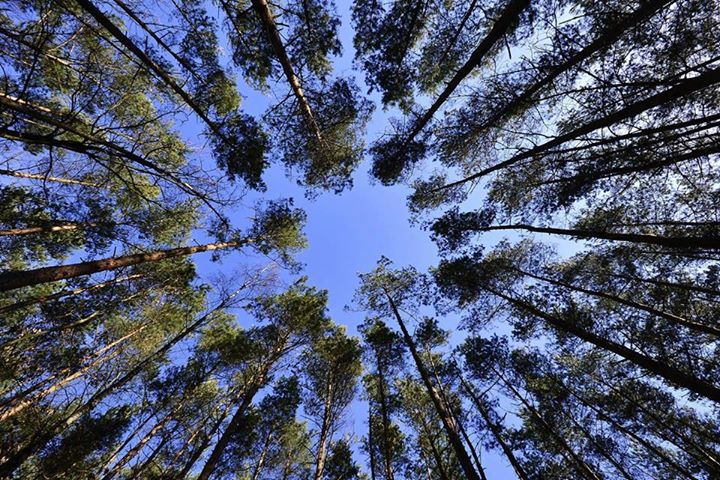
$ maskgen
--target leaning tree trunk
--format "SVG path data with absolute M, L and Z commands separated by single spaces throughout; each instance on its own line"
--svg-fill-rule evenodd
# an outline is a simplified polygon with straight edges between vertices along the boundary
M 182 247 L 145 253 L 141 253 L 65 265 L 46 267 L 23 271 L 12 271 L 0 273 L 0 292 L 92 274 L 144 263 L 154 262 L 175 257 L 186 256 L 201 252 L 219 250 L 237 247 L 248 244 L 250 240 L 236 240 L 238 241 L 223 242 L 190 247 Z
M 39 296 L 25 299 L 12 304 L 7 305 L 0 307 L 0 314 L 4 314 L 18 310 L 27 307 L 40 304 L 44 304 L 64 297 L 77 295 L 102 289 L 108 286 L 114 285 L 122 282 L 135 280 L 144 276 L 141 274 L 133 274 L 126 276 L 117 278 L 89 286 L 72 289 L 68 289 L 57 292 L 53 294 Z
M 442 422 L 451 445 L 461 466 L 466 478 L 472 480 L 481 480 L 478 474 L 475 470 L 471 460 L 464 446 L 460 436 L 455 418 L 445 405 L 431 381 L 428 371 L 425 367 L 412 339 L 392 298 L 386 290 L 385 292 L 388 302 L 395 317 L 401 329 L 403 336 L 412 356 L 423 383 Z
M 215 312 L 225 307 L 246 285 L 243 285 L 211 311 L 203 315 L 154 352 L 139 362 L 126 373 L 92 395 L 86 403 L 78 407 L 67 416 L 48 426 L 44 431 L 37 434 L 28 442 L 11 455 L 7 456 L 4 462 L 0 464 L 0 478 L 10 477 L 28 458 L 46 446 L 68 427 L 73 424 L 84 415 L 90 412 L 108 396 L 134 379 L 148 365 L 156 358 L 166 353 L 182 340 L 202 326 L 211 316 Z
M 516 24 L 519 16 L 530 4 L 530 0 L 511 0 L 491 29 L 463 65 L 455 74 L 438 96 L 434 102 L 414 124 L 410 133 L 403 142 L 405 146 L 409 145 L 422 130 L 467 76 L 480 65 L 488 53 Z
M 492 419 L 489 411 L 465 379 L 461 376 L 461 383 L 486 424 L 487 424 L 493 436 L 500 447 L 520 480 L 530 480 L 528 475 L 517 458 L 509 445 L 505 440 L 499 427 Z
M 507 168 L 521 161 L 538 156 L 557 146 L 602 128 L 607 128 L 619 122 L 636 116 L 648 110 L 677 100 L 714 85 L 720 82 L 720 68 L 715 68 L 699 75 L 685 80 L 666 90 L 657 93 L 649 97 L 626 106 L 612 113 L 589 122 L 573 130 L 532 148 L 521 152 L 504 161 L 498 163 L 469 176 L 437 188 L 436 190 L 441 190 L 456 186 L 485 176 L 496 171 Z
M 543 429 L 547 432 L 570 458 L 575 465 L 581 475 L 589 480 L 599 480 L 602 478 L 578 455 L 561 435 L 555 431 L 552 425 L 548 424 L 547 422 L 537 410 L 501 373 L 496 370 L 494 371 L 510 391 L 541 425 Z
M 331 412 L 333 397 L 333 389 L 332 380 L 328 380 L 327 395 L 324 404 L 323 420 L 321 426 L 318 447 L 318 451 L 315 466 L 314 480 L 321 480 L 324 472 L 327 454 L 327 448 L 328 438 L 332 422 L 331 416 Z
M 507 295 L 497 290 L 487 287 L 481 287 L 514 306 L 544 320 L 549 324 L 560 330 L 571 334 L 599 348 L 613 353 L 666 380 L 671 383 L 720 404 L 720 388 L 705 381 L 643 354 L 584 329 L 578 325 L 566 320 L 549 314 L 528 303 Z
M 566 236 L 583 239 L 594 239 L 654 245 L 677 250 L 702 249 L 710 249 L 715 250 L 720 249 L 720 237 L 702 236 L 671 237 L 646 234 L 611 232 L 600 230 L 578 229 L 570 229 L 551 227 L 541 227 L 528 224 L 510 224 L 473 228 L 474 231 L 482 232 L 508 230 L 520 230 L 538 233 Z
M 266 0 L 252 0 L 252 5 L 259 20 L 265 28 L 267 35 L 276 57 L 281 65 L 286 78 L 298 103 L 300 109 L 308 124 L 310 130 L 313 134 L 320 145 L 324 143 L 322 134 L 299 79 L 295 73 L 293 67 L 286 50 L 269 6 Z
M 720 329 L 707 325 L 692 321 L 683 317 L 662 311 L 648 305 L 611 294 L 599 291 L 589 289 L 564 282 L 548 277 L 538 275 L 516 268 L 510 269 L 528 277 L 598 298 L 605 299 L 634 309 L 643 311 L 655 316 L 662 318 L 670 322 L 681 325 L 694 331 L 720 337 Z
M 491 117 L 474 129 L 477 131 L 482 131 L 493 126 L 499 121 L 515 112 L 523 106 L 529 103 L 536 94 L 553 83 L 559 76 L 582 63 L 593 55 L 608 48 L 617 41 L 627 32 L 649 18 L 673 0 L 651 0 L 643 3 L 638 9 L 623 20 L 613 24 L 611 28 L 599 36 L 584 48 L 568 59 L 552 68 L 546 75 L 526 88 L 523 92 L 516 96 L 509 102 L 496 108 Z

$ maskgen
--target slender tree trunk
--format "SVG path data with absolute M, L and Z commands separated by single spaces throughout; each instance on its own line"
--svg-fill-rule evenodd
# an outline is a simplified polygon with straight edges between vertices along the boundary
M 87 222 L 83 223 L 71 223 L 55 225 L 42 226 L 19 228 L 0 230 L 0 237 L 5 236 L 18 236 L 53 233 L 70 231 L 83 230 L 90 228 L 98 227 L 99 224 L 91 222 Z
M 485 474 L 483 466 L 480 457 L 475 448 L 469 435 L 463 425 L 461 421 L 458 420 L 457 422 L 459 430 L 467 446 L 470 451 L 471 456 L 474 462 L 476 468 L 482 480 L 488 480 Z
M 186 478 L 191 469 L 192 469 L 209 445 L 212 439 L 216 434 L 229 414 L 230 414 L 232 401 L 224 406 L 224 409 L 209 431 L 205 438 L 194 450 L 178 475 L 171 477 L 173 478 L 182 479 Z M 201 434 L 203 425 L 212 418 L 210 413 L 204 420 L 187 441 L 173 459 L 172 464 L 176 464 L 188 447 L 194 442 L 195 438 Z M 238 400 L 240 395 L 237 395 L 234 401 Z M 219 410 L 219 407 L 214 410 Z
M 324 145 L 323 137 L 307 98 L 304 92 L 299 79 L 295 73 L 291 62 L 279 33 L 269 6 L 266 0 L 252 0 L 252 4 L 255 12 L 259 20 L 265 28 L 267 35 L 276 57 L 281 65 L 286 78 L 298 103 L 298 105 L 308 124 L 310 130 L 313 134 L 320 145 Z
M 534 157 L 566 142 L 570 141 L 599 129 L 608 127 L 618 122 L 638 115 L 648 110 L 679 99 L 716 84 L 720 81 L 720 69 L 716 68 L 681 82 L 667 90 L 654 94 L 647 98 L 636 102 L 605 116 L 589 122 L 571 131 L 542 144 L 517 154 L 510 158 L 460 180 L 452 182 L 435 190 L 442 190 L 478 179 L 496 171 L 507 168 L 523 160 Z
M 240 427 L 246 412 L 259 388 L 259 387 L 252 387 L 243 397 L 242 401 L 238 407 L 230 422 L 215 446 L 198 477 L 198 480 L 208 480 L 216 467 L 225 449 L 231 438 Z
M 560 386 L 584 405 L 590 409 L 604 421 L 610 425 L 615 430 L 625 435 L 632 441 L 638 444 L 657 457 L 662 461 L 685 477 L 694 480 L 697 478 L 683 467 L 669 457 L 656 446 L 647 440 L 641 437 L 624 426 L 615 420 L 605 412 L 580 396 L 574 391 L 561 382 L 556 380 L 556 384 Z
M 149 430 L 143 438 L 129 450 L 124 454 L 122 458 L 117 461 L 101 478 L 101 480 L 112 480 L 122 467 L 131 461 L 160 430 L 170 421 L 171 421 L 184 405 L 187 398 L 186 396 L 174 406 L 170 412 L 169 412 Z
M 656 279 L 640 277 L 615 273 L 606 273 L 611 277 L 620 279 L 629 280 L 634 282 L 647 283 L 654 285 L 671 288 L 675 288 L 687 291 L 706 294 L 712 296 L 720 296 L 720 291 L 695 285 L 671 282 Z M 596 274 L 596 272 L 588 271 L 583 271 L 583 273 L 587 273 Z
M 18 178 L 33 179 L 66 184 L 79 185 L 97 188 L 99 185 L 94 183 L 73 179 L 56 177 L 47 175 L 25 173 L 23 172 L 13 171 L 5 169 L 0 169 L 0 175 L 10 176 Z
M 251 477 L 251 480 L 261 480 L 260 475 L 264 466 L 264 463 L 267 456 L 267 453 L 271 444 L 273 435 L 271 433 L 267 435 L 260 457 L 257 462 Z
M 100 471 L 104 472 L 109 470 L 118 457 L 143 429 L 154 417 L 154 412 L 150 412 L 145 419 L 144 419 L 128 434 L 126 436 L 123 442 L 116 446 L 112 453 L 107 458 L 104 463 L 102 468 Z
M 58 299 L 90 292 L 102 289 L 109 286 L 123 282 L 135 280 L 145 276 L 141 274 L 132 274 L 92 285 L 88 287 L 83 287 L 72 289 L 66 289 L 53 294 L 34 297 L 19 301 L 13 304 L 0 307 L 0 314 L 11 312 L 27 307 L 40 304 L 44 304 Z
M 45 267 L 23 271 L 12 271 L 0 273 L 0 292 L 61 280 L 67 279 L 120 268 L 172 258 L 191 255 L 196 253 L 233 248 L 247 245 L 250 241 L 245 239 L 236 241 L 224 242 L 188 247 L 182 247 L 145 253 L 141 253 L 65 265 Z
M 394 480 L 394 476 L 392 466 L 392 461 L 390 453 L 390 444 L 388 440 L 389 428 L 390 421 L 389 417 L 387 396 L 385 391 L 386 381 L 384 370 L 381 366 L 379 356 L 377 356 L 378 370 L 378 389 L 380 396 L 380 406 L 383 429 L 382 440 L 383 460 L 385 472 L 385 477 L 389 480 Z
M 41 392 L 31 397 L 24 398 L 17 404 L 0 413 L 0 422 L 21 412 L 27 408 L 60 389 L 71 382 L 80 378 L 93 369 L 119 355 L 122 351 L 118 350 L 106 356 L 102 356 L 105 352 L 116 347 L 132 337 L 143 331 L 149 324 L 144 324 L 130 333 L 112 342 L 99 350 L 94 355 L 95 359 L 70 375 L 63 378 Z
M 368 437 L 367 446 L 369 454 L 369 459 L 371 480 L 376 480 L 375 468 L 374 442 L 374 437 L 372 425 L 372 409 L 370 401 L 368 399 Z M 392 480 L 390 476 L 389 480 Z
M 329 440 L 330 431 L 332 424 L 331 412 L 333 397 L 333 386 L 332 381 L 329 381 L 327 387 L 327 394 L 324 403 L 323 419 L 320 431 L 318 446 L 318 450 L 316 458 L 315 467 L 314 480 L 321 480 L 323 475 L 327 454 L 327 444 Z
M 247 410 L 252 403 L 254 397 L 263 385 L 272 367 L 279 359 L 278 354 L 284 348 L 285 340 L 283 340 L 281 344 L 276 347 L 271 357 L 261 369 L 256 378 L 253 379 L 253 384 L 243 393 L 243 397 L 241 402 L 234 414 L 204 465 L 202 470 L 197 480 L 208 480 L 217 466 L 220 459 L 231 438 L 239 429 L 245 416 Z
M 152 450 L 151 454 L 147 457 L 143 463 L 138 466 L 135 466 L 132 470 L 131 477 L 129 478 L 133 479 L 144 478 L 139 475 L 143 472 L 150 466 L 157 456 L 162 450 L 170 440 L 170 436 L 163 436 L 157 446 Z
M 572 460 L 581 475 L 590 480 L 600 480 L 601 478 L 594 470 L 589 467 L 585 461 L 578 456 L 564 438 L 560 434 L 556 432 L 552 425 L 548 424 L 533 405 L 499 372 L 495 372 L 505 385 L 520 402 L 542 426 L 548 434 L 552 436 L 558 444 L 567 454 Z
M 720 403 L 720 389 L 707 382 L 631 349 L 620 344 L 613 342 L 586 330 L 575 324 L 563 319 L 550 315 L 528 303 L 509 296 L 504 293 L 488 287 L 482 287 L 489 292 L 505 300 L 512 305 L 528 312 L 535 316 L 544 320 L 549 324 L 563 331 L 571 334 L 599 348 L 613 353 L 664 379 L 673 384 L 693 392 L 715 402 Z
M 497 225 L 485 227 L 479 227 L 473 230 L 481 232 L 512 230 L 522 230 L 537 233 L 566 236 L 583 239 L 595 239 L 626 242 L 640 244 L 652 244 L 672 249 L 685 250 L 696 248 L 716 250 L 720 248 L 720 237 L 700 236 L 669 237 L 647 234 L 642 234 L 611 232 L 599 230 L 575 229 L 569 229 L 550 227 L 540 227 L 527 224 L 513 224 L 509 225 Z
M 580 64 L 595 54 L 608 48 L 622 37 L 625 33 L 639 25 L 674 0 L 652 0 L 642 3 L 638 9 L 624 19 L 613 24 L 609 29 L 571 57 L 552 68 L 546 75 L 528 86 L 523 92 L 516 96 L 509 102 L 496 108 L 491 117 L 473 130 L 480 132 L 491 127 L 504 118 L 526 105 L 539 92 L 552 84 L 559 76 Z
M 406 343 L 410 351 L 422 380 L 437 412 L 440 417 L 449 440 L 466 477 L 471 480 L 480 480 L 466 451 L 459 435 L 457 425 L 453 416 L 447 409 L 430 379 L 430 376 L 421 359 L 413 341 L 392 298 L 389 293 L 385 291 L 386 296 L 392 311 L 402 331 Z
M 95 136 L 91 133 L 88 133 L 89 125 L 82 125 L 77 126 L 57 118 L 60 113 L 38 104 L 32 104 L 21 99 L 15 98 L 0 92 L 0 106 L 20 113 L 40 122 L 53 126 L 62 131 L 68 132 L 85 140 L 85 142 L 60 139 L 53 136 L 40 135 L 29 132 L 17 132 L 4 127 L 0 128 L 0 135 L 12 140 L 61 148 L 79 153 L 88 154 L 96 152 L 111 156 L 119 155 L 126 159 L 138 164 L 173 182 L 187 192 L 205 200 L 205 196 L 188 184 L 177 178 L 175 174 L 131 151 L 121 145 Z
M 405 147 L 409 145 L 422 130 L 462 82 L 466 78 L 481 64 L 488 53 L 517 23 L 519 15 L 530 5 L 530 0 L 510 0 L 505 8 L 490 30 L 460 69 L 454 75 L 434 102 L 414 124 L 410 133 L 403 143 Z
M 500 428 L 492 419 L 489 411 L 465 379 L 461 375 L 461 383 L 471 400 L 478 410 L 483 420 L 488 426 L 493 436 L 501 448 L 505 456 L 508 460 L 516 474 L 519 480 L 530 480 L 528 475 L 515 455 L 512 449 L 504 439 Z
M 713 438 L 702 438 L 698 435 L 697 439 L 689 436 L 678 430 L 664 418 L 649 408 L 638 398 L 634 398 L 633 403 L 643 414 L 649 417 L 661 427 L 661 430 L 647 425 L 654 435 L 663 441 L 675 446 L 680 450 L 690 453 L 692 450 L 696 450 L 704 456 L 704 460 L 698 459 L 704 463 L 708 461 L 717 466 L 710 468 L 713 470 L 720 471 L 720 460 L 712 453 L 708 452 L 706 448 L 698 443 L 698 441 L 707 442 L 717 440 Z M 594 377 L 596 381 L 612 390 L 626 396 L 626 391 L 618 389 L 616 385 L 606 382 L 605 379 Z M 684 470 L 684 474 L 690 475 L 687 470 Z
M 480 458 L 463 424 L 457 416 L 454 417 L 460 433 L 469 449 L 476 468 L 482 480 L 487 480 Z M 438 387 L 439 393 L 446 407 L 449 411 L 453 411 L 450 407 L 451 403 L 445 391 L 445 387 L 438 375 L 437 368 L 430 352 L 426 351 L 430 364 L 433 376 Z
M 210 119 L 208 115 L 182 87 L 161 67 L 150 58 L 141 47 L 138 46 L 129 38 L 98 8 L 89 0 L 76 0 L 80 7 L 88 13 L 128 50 L 144 65 L 158 77 L 178 95 L 202 120 L 209 128 L 212 132 L 220 138 L 225 138 L 215 122 Z
M 512 268 L 512 270 L 531 278 L 599 298 L 605 299 L 639 310 L 646 312 L 669 321 L 686 327 L 694 331 L 720 337 L 720 329 L 692 321 L 676 315 L 658 310 L 650 306 L 614 295 L 581 287 L 547 277 L 538 275 L 516 268 Z
M 658 171 L 663 168 L 718 153 L 720 150 L 716 142 L 693 150 L 691 150 L 679 155 L 663 157 L 662 159 L 620 167 L 596 170 L 584 172 L 580 174 L 538 182 L 533 185 L 537 187 L 547 185 L 571 182 L 574 184 L 583 184 L 597 181 L 608 178 L 627 175 L 633 173 L 653 171 Z
M 420 424 L 422 430 L 428 439 L 428 441 L 433 459 L 437 467 L 439 476 L 441 480 L 450 480 L 443 464 L 443 458 L 437 448 L 435 441 L 437 431 L 433 431 L 427 423 L 426 419 L 422 412 L 417 412 L 417 420 Z
M 581 431 L 588 441 L 593 445 L 595 450 L 603 457 L 619 472 L 621 476 L 627 480 L 635 480 L 627 471 L 625 467 L 621 464 L 606 450 L 604 446 L 600 445 L 593 435 L 579 422 L 574 417 L 571 413 L 565 411 L 565 416 L 569 419 L 576 428 Z

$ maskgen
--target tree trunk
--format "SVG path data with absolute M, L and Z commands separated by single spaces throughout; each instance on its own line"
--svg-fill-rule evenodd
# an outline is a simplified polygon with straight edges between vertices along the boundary
M 62 232 L 80 230 L 84 230 L 90 228 L 98 227 L 99 224 L 91 222 L 86 222 L 84 223 L 71 223 L 54 225 L 19 228 L 0 230 L 0 237 L 5 236 L 20 236 L 38 234 L 42 234 Z
M 452 414 L 447 409 L 430 379 L 430 376 L 421 359 L 418 353 L 412 338 L 407 330 L 395 303 L 389 293 L 385 291 L 388 302 L 395 317 L 402 331 L 406 343 L 410 351 L 422 380 L 437 412 L 441 419 L 449 441 L 453 449 L 467 479 L 474 480 L 480 480 L 478 474 L 475 470 L 459 435 L 456 422 Z
M 196 253 L 238 247 L 249 244 L 249 239 L 209 244 L 191 247 L 182 247 L 145 253 L 141 253 L 65 265 L 45 267 L 23 271 L 12 271 L 0 273 L 0 292 L 92 274 L 149 262 L 153 262 L 176 257 L 192 255 Z
M 171 411 L 166 414 L 163 418 L 152 427 L 140 441 L 124 454 L 122 458 L 115 463 L 101 478 L 101 480 L 112 480 L 122 467 L 132 460 L 145 446 L 174 416 L 182 407 L 185 403 L 186 398 L 184 398 L 175 405 Z
M 671 88 L 629 105 L 603 117 L 591 121 L 571 131 L 542 144 L 517 154 L 508 159 L 462 179 L 437 188 L 436 190 L 442 190 L 478 179 L 496 171 L 507 168 L 523 160 L 531 158 L 543 153 L 550 149 L 599 129 L 608 127 L 618 122 L 638 115 L 648 110 L 679 99 L 711 86 L 720 82 L 720 69 L 716 68 L 681 82 Z
M 374 443 L 374 439 L 372 425 L 372 410 L 370 401 L 368 399 L 368 435 L 367 446 L 369 454 L 370 472 L 371 480 L 376 480 L 375 467 Z M 389 480 L 393 480 L 390 477 Z
M 0 175 L 10 176 L 19 178 L 40 180 L 66 184 L 79 185 L 97 188 L 99 185 L 95 183 L 72 179 L 56 177 L 47 175 L 33 174 L 3 169 L 0 169 Z
M 638 9 L 623 20 L 613 24 L 610 28 L 573 56 L 556 66 L 546 75 L 529 86 L 512 100 L 496 109 L 490 118 L 474 129 L 477 133 L 495 125 L 499 121 L 521 108 L 526 104 L 539 92 L 550 85 L 563 73 L 579 65 L 593 55 L 608 48 L 622 37 L 626 32 L 642 23 L 653 15 L 666 5 L 674 0 L 652 0 L 642 3 Z
M 417 420 L 420 424 L 422 430 L 428 439 L 432 456 L 437 467 L 439 476 L 441 480 L 451 480 L 448 475 L 443 464 L 442 456 L 438 450 L 434 438 L 433 433 L 437 434 L 437 431 L 433 432 L 431 428 L 427 425 L 426 419 L 422 412 L 417 412 Z
M 212 310 L 199 318 L 154 352 L 139 362 L 132 368 L 103 388 L 93 394 L 86 403 L 78 407 L 66 417 L 48 426 L 44 431 L 37 434 L 27 443 L 11 455 L 7 456 L 5 461 L 0 464 L 0 478 L 9 477 L 32 455 L 44 447 L 67 428 L 84 415 L 90 412 L 104 399 L 118 389 L 124 386 L 140 373 L 150 363 L 159 356 L 167 352 L 178 343 L 203 325 L 214 312 L 225 307 L 234 296 L 246 286 L 243 286 Z
M 551 227 L 540 227 L 527 224 L 512 224 L 510 225 L 497 225 L 485 227 L 479 227 L 472 230 L 481 232 L 511 230 L 522 230 L 531 232 L 566 236 L 583 239 L 596 239 L 643 244 L 650 244 L 678 250 L 686 250 L 695 248 L 716 250 L 720 248 L 720 237 L 702 236 L 667 237 L 648 234 L 642 234 L 611 232 L 599 230 L 575 229 L 567 229 Z
M 295 73 L 274 20 L 273 15 L 266 0 L 252 0 L 252 5 L 259 20 L 265 28 L 267 35 L 276 57 L 281 65 L 286 78 L 298 103 L 298 105 L 308 124 L 310 130 L 313 134 L 320 145 L 324 145 L 323 137 L 314 115 L 300 83 L 299 79 Z
M 614 295 L 598 291 L 588 289 L 550 278 L 534 274 L 520 269 L 512 268 L 512 270 L 534 279 L 548 283 L 599 298 L 605 299 L 639 310 L 646 312 L 669 321 L 686 327 L 694 331 L 720 337 L 720 329 L 692 321 L 676 315 L 658 310 L 650 306 Z
M 331 412 L 333 397 L 333 389 L 332 380 L 328 381 L 327 393 L 324 404 L 323 420 L 320 431 L 318 446 L 318 450 L 315 467 L 314 480 L 321 480 L 324 470 L 327 454 L 327 444 L 329 440 L 330 430 L 332 425 Z
M 488 426 L 493 436 L 499 445 L 520 480 L 531 480 L 512 450 L 503 437 L 500 428 L 492 419 L 489 411 L 475 393 L 473 389 L 461 375 L 461 383 L 469 396 L 481 415 L 484 421 Z
M 257 462 L 250 480 L 261 480 L 260 477 L 269 448 L 272 441 L 272 432 L 266 438 L 261 454 Z
M 74 289 L 66 289 L 53 294 L 34 297 L 19 301 L 13 304 L 0 307 L 0 314 L 11 312 L 27 307 L 40 304 L 44 304 L 62 298 L 81 294 L 99 290 L 112 285 L 127 281 L 135 280 L 144 276 L 141 274 L 133 274 L 126 276 L 117 278 L 92 285 L 88 287 L 82 287 Z
M 276 345 L 275 349 L 271 356 L 261 368 L 250 387 L 243 393 L 243 397 L 231 420 L 224 431 L 204 465 L 202 470 L 196 480 L 208 480 L 217 466 L 220 459 L 231 438 L 238 430 L 247 410 L 250 406 L 256 393 L 262 388 L 271 369 L 279 359 L 278 355 L 285 346 L 286 341 L 282 339 L 282 343 Z
M 64 386 L 81 377 L 94 368 L 119 355 L 122 351 L 118 350 L 106 356 L 101 356 L 107 351 L 119 345 L 144 330 L 149 324 L 144 324 L 130 333 L 112 342 L 99 350 L 93 355 L 96 358 L 70 375 L 63 378 L 41 392 L 31 397 L 25 397 L 15 405 L 0 413 L 0 422 L 1 422 L 12 416 L 16 415 L 37 402 L 62 388 Z
M 554 382 L 584 405 L 589 408 L 605 422 L 609 424 L 614 429 L 624 434 L 632 441 L 638 444 L 656 456 L 669 466 L 674 469 L 687 478 L 695 480 L 695 476 L 686 469 L 670 458 L 655 445 L 630 430 L 615 420 L 607 413 L 582 397 L 576 392 L 558 380 Z
M 520 14 L 530 5 L 530 0 L 510 0 L 505 8 L 490 30 L 460 69 L 454 75 L 434 102 L 414 124 L 410 133 L 404 141 L 405 146 L 409 145 L 428 123 L 466 77 L 481 64 L 487 54 L 508 32 L 516 23 Z
M 512 393 L 532 415 L 543 427 L 548 434 L 553 437 L 558 444 L 567 454 L 571 459 L 582 476 L 591 480 L 600 480 L 601 477 L 592 469 L 588 466 L 586 462 L 578 456 L 564 438 L 559 434 L 555 430 L 551 425 L 547 423 L 537 410 L 500 372 L 494 371 Z
M 394 476 L 392 468 L 392 460 L 390 456 L 388 437 L 389 427 L 390 422 L 389 418 L 388 405 L 385 389 L 386 381 L 384 370 L 380 365 L 379 355 L 377 356 L 378 370 L 378 388 L 380 396 L 380 406 L 383 429 L 382 441 L 385 476 L 388 480 L 394 480 Z
M 210 119 L 208 115 L 182 87 L 164 70 L 147 55 L 143 49 L 138 46 L 129 38 L 99 9 L 89 0 L 76 0 L 80 7 L 88 13 L 139 60 L 144 65 L 158 77 L 178 95 L 203 121 L 213 133 L 223 140 L 224 136 L 215 122 Z
M 666 380 L 670 383 L 693 392 L 715 402 L 720 403 L 720 389 L 706 381 L 693 376 L 622 345 L 618 344 L 586 330 L 570 322 L 546 313 L 528 303 L 509 296 L 492 288 L 482 287 L 491 293 L 505 300 L 512 305 L 528 312 L 558 329 L 571 334 L 599 348 L 613 353 Z

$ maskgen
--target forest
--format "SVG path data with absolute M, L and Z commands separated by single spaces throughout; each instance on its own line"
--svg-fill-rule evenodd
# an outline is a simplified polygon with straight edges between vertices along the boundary
M 720 477 L 720 1 L 703 0 L 0 0 L 0 479 L 140 480 L 712 480 Z

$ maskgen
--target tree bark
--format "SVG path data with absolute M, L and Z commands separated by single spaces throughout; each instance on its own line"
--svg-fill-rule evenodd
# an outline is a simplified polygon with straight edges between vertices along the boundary
M 374 443 L 374 439 L 372 425 L 372 409 L 369 399 L 368 402 L 368 439 L 367 443 L 369 455 L 370 472 L 371 480 L 376 480 L 375 467 Z
M 327 393 L 324 405 L 323 419 L 320 431 L 318 446 L 318 450 L 315 467 L 314 480 L 321 480 L 324 470 L 327 454 L 327 444 L 329 440 L 330 430 L 332 423 L 331 412 L 333 397 L 333 388 L 332 379 L 328 383 Z
M 649 313 L 653 315 L 683 326 L 694 331 L 720 337 L 720 329 L 707 325 L 701 324 L 673 314 L 658 310 L 650 306 L 608 293 L 588 289 L 539 275 L 516 268 L 512 268 L 512 270 L 534 279 L 572 290 L 599 298 L 610 300 L 616 303 Z
M 0 314 L 11 312 L 27 307 L 40 304 L 44 304 L 62 298 L 81 294 L 99 290 L 112 285 L 127 281 L 133 281 L 144 276 L 141 274 L 134 274 L 117 278 L 85 287 L 63 290 L 53 294 L 46 295 L 29 298 L 12 304 L 0 307 Z
M 324 145 L 324 140 L 322 134 L 312 110 L 303 90 L 299 79 L 295 73 L 292 65 L 274 20 L 273 15 L 266 0 L 252 0 L 252 5 L 259 20 L 265 28 L 269 41 L 278 60 L 281 65 L 286 78 L 298 103 L 300 109 L 308 124 L 310 130 L 313 134 L 320 145 Z
M 603 350 L 609 351 L 662 378 L 671 383 L 720 404 L 720 389 L 704 380 L 698 378 L 638 352 L 588 331 L 568 321 L 549 314 L 528 303 L 515 298 L 489 287 L 482 287 L 491 293 L 505 300 L 512 305 L 544 320 L 549 324 L 558 329 L 571 334 Z
M 27 443 L 12 454 L 7 456 L 5 461 L 0 464 L 0 478 L 10 477 L 29 457 L 44 447 L 61 433 L 66 428 L 73 424 L 80 418 L 91 411 L 103 400 L 113 392 L 127 384 L 136 376 L 151 362 L 159 356 L 167 352 L 178 343 L 203 325 L 214 312 L 225 307 L 245 286 L 241 286 L 235 293 L 224 300 L 215 308 L 199 318 L 150 355 L 143 359 L 121 376 L 93 394 L 87 402 L 77 408 L 64 418 L 48 426 L 44 431 L 37 434 Z
M 0 169 L 0 175 L 10 176 L 18 178 L 33 179 L 73 185 L 79 185 L 97 188 L 100 186 L 95 183 L 72 179 L 36 174 L 32 174 L 4 169 Z
M 512 393 L 532 415 L 543 427 L 550 436 L 552 436 L 565 452 L 569 455 L 576 467 L 583 477 L 593 480 L 600 480 L 600 476 L 595 471 L 589 467 L 585 461 L 578 456 L 564 438 L 544 419 L 533 405 L 499 372 L 495 371 L 498 376 Z
M 686 250 L 694 248 L 715 250 L 720 249 L 720 237 L 702 236 L 669 237 L 647 234 L 642 234 L 611 232 L 599 230 L 575 229 L 569 229 L 550 227 L 540 227 L 527 224 L 511 224 L 472 228 L 479 232 L 511 230 L 522 230 L 537 233 L 566 236 L 583 239 L 594 239 L 627 242 L 641 244 L 649 244 L 679 250 Z
M 642 3 L 638 9 L 623 20 L 616 23 L 610 28 L 573 56 L 553 68 L 548 74 L 526 88 L 523 92 L 508 103 L 497 108 L 491 117 L 482 124 L 475 128 L 475 132 L 480 132 L 488 128 L 517 110 L 532 99 L 535 94 L 552 84 L 561 74 L 577 66 L 595 54 L 604 50 L 620 39 L 626 32 L 645 21 L 673 0 L 652 0 Z
M 669 466 L 677 471 L 682 475 L 689 479 L 695 480 L 695 476 L 686 469 L 670 458 L 656 446 L 619 423 L 605 412 L 589 402 L 582 397 L 563 383 L 556 380 L 555 383 L 560 386 L 584 405 L 589 408 L 604 421 L 608 423 L 614 429 L 624 434 L 632 441 L 637 443 L 660 459 Z
M 512 27 L 517 22 L 519 15 L 530 5 L 530 0 L 510 0 L 505 8 L 490 30 L 460 69 L 456 73 L 433 103 L 418 120 L 414 123 L 413 128 L 403 143 L 407 147 L 414 139 L 423 129 L 466 77 L 481 64 L 484 58 L 493 47 Z
M 99 9 L 90 0 L 76 0 L 76 2 L 113 36 L 117 40 L 134 55 L 144 65 L 158 77 L 167 85 L 199 116 L 212 132 L 220 138 L 224 140 L 224 136 L 215 122 L 210 119 L 208 115 L 176 81 L 129 38 Z
M 655 94 L 631 104 L 603 117 L 593 120 L 571 131 L 542 144 L 517 154 L 506 160 L 486 168 L 476 173 L 459 180 L 452 182 L 437 188 L 436 192 L 442 190 L 466 183 L 478 179 L 496 171 L 507 168 L 523 160 L 536 156 L 564 143 L 602 128 L 608 127 L 618 122 L 638 115 L 648 110 L 676 100 L 711 86 L 720 82 L 720 69 L 716 68 L 686 80 L 664 91 Z
M 510 447 L 504 439 L 501 431 L 498 425 L 494 423 L 488 410 L 465 379 L 461 375 L 461 383 L 487 425 L 496 441 L 500 446 L 504 454 L 508 460 L 519 479 L 520 480 L 530 480 L 526 472 Z
M 12 271 L 0 273 L 0 292 L 61 280 L 67 279 L 120 268 L 172 258 L 191 255 L 197 253 L 239 247 L 251 242 L 246 239 L 234 241 L 216 243 L 190 247 L 182 247 L 145 253 L 141 253 L 58 266 L 45 267 L 23 271 Z
M 244 394 L 241 402 L 234 414 L 204 465 L 202 470 L 197 479 L 200 480 L 208 480 L 217 466 L 220 459 L 231 438 L 238 430 L 247 410 L 250 406 L 255 395 L 262 386 L 272 364 L 268 364 L 263 369 L 258 378 L 253 380 L 253 384 Z
M 406 343 L 410 351 L 416 365 L 417 370 L 438 414 L 441 419 L 449 441 L 453 449 L 467 479 L 474 480 L 481 480 L 474 468 L 472 462 L 467 453 L 458 432 L 457 424 L 452 414 L 447 409 L 430 379 L 430 376 L 421 359 L 413 341 L 392 298 L 389 293 L 384 291 L 391 309 L 402 331 Z

